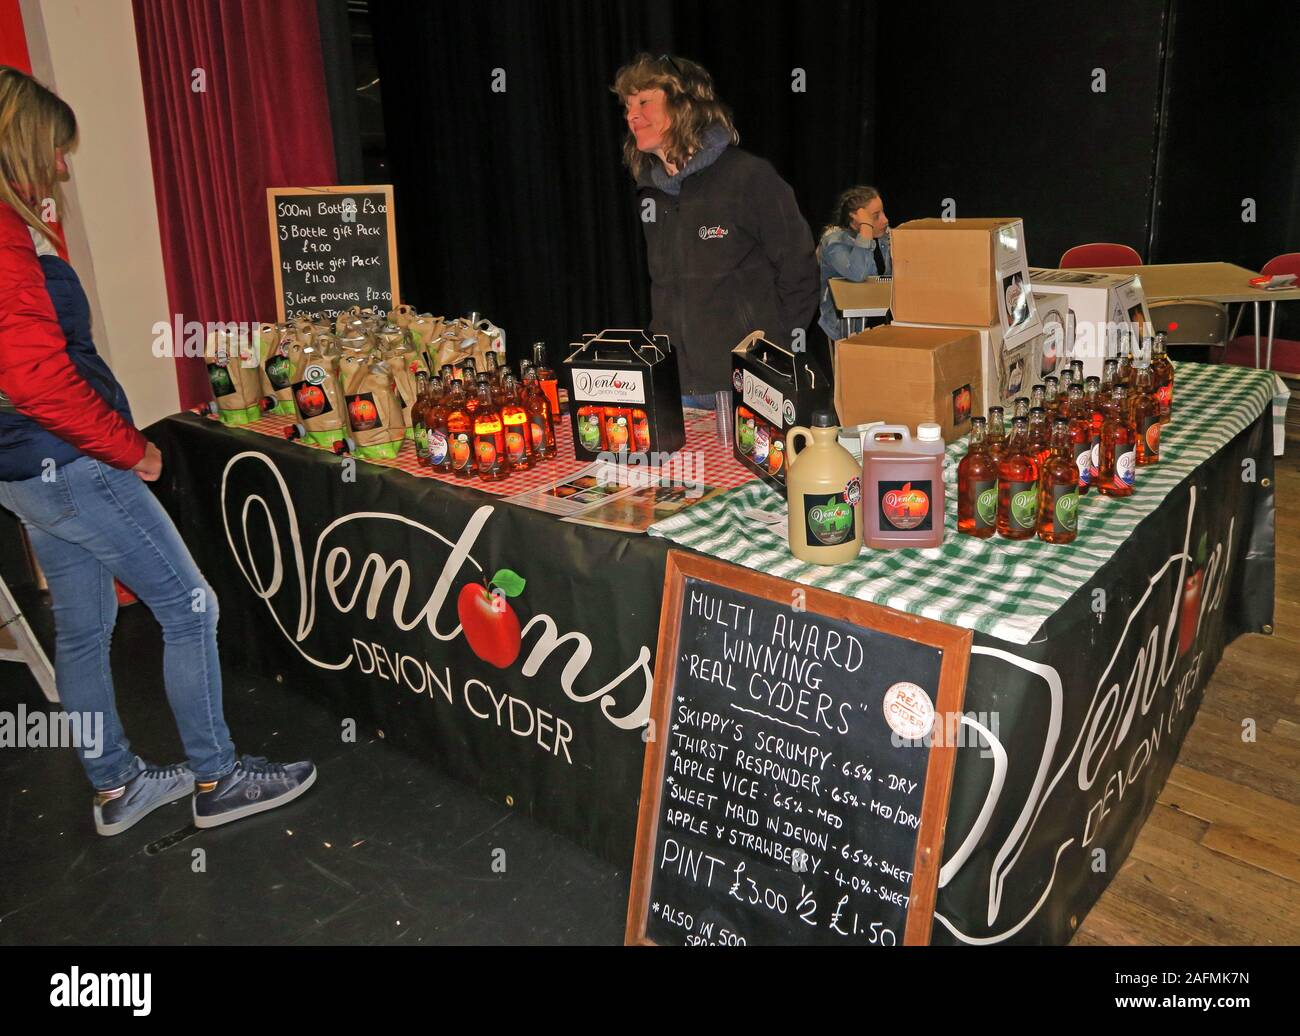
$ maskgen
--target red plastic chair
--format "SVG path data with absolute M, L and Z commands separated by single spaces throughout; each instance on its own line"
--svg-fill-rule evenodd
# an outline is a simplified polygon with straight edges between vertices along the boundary
M 1265 368 L 1293 376 L 1300 376 L 1300 342 L 1286 339 L 1275 339 L 1273 334 L 1277 300 L 1269 300 L 1269 327 L 1263 361 Z M 1236 331 L 1246 307 L 1243 303 L 1234 322 L 1231 338 L 1224 356 L 1224 363 L 1242 366 L 1258 367 L 1260 363 L 1258 335 L 1258 325 L 1255 335 L 1237 336 Z M 1292 252 L 1279 255 L 1269 260 L 1260 271 L 1263 275 L 1294 274 L 1300 277 L 1300 252 Z M 1255 315 L 1258 322 L 1258 308 Z
M 1123 266 L 1142 266 L 1142 259 L 1139 253 L 1127 245 L 1112 243 L 1089 243 L 1070 248 L 1060 258 L 1059 269 Z

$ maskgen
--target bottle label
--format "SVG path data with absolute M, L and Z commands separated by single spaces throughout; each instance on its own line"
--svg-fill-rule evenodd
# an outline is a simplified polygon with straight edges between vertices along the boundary
M 1076 452 L 1075 461 L 1078 472 L 1078 487 L 1086 487 L 1090 485 L 1092 480 L 1092 468 L 1093 448 L 1089 443 L 1085 442 L 1076 445 Z
M 747 455 L 752 453 L 755 448 L 756 435 L 755 422 L 753 418 L 747 418 L 737 414 L 737 420 L 736 441 L 741 453 Z
M 809 547 L 838 545 L 853 540 L 857 536 L 855 506 L 848 499 L 855 494 L 860 500 L 860 480 L 855 478 L 846 485 L 845 491 L 838 494 L 803 494 L 802 504 L 805 516 L 806 543 Z
M 1129 443 L 1122 447 L 1122 452 L 1116 452 L 1114 467 L 1114 480 L 1117 486 L 1134 487 L 1136 477 L 1135 444 Z
M 973 507 L 976 529 L 982 530 L 994 527 L 996 522 L 997 502 L 997 481 L 993 479 L 972 482 L 971 491 L 974 501 Z
M 753 459 L 755 464 L 761 467 L 765 467 L 767 463 L 770 443 L 770 437 L 769 426 L 763 423 L 757 423 L 755 430 Z
M 1153 414 L 1143 418 L 1140 432 L 1144 440 L 1146 457 L 1153 461 L 1158 460 L 1160 432 L 1159 414 Z
M 880 528 L 885 531 L 892 529 L 902 531 L 920 530 L 927 531 L 933 529 L 930 503 L 932 498 L 932 483 L 929 479 L 904 482 L 892 482 L 882 481 L 878 483 L 878 500 L 880 519 Z
M 525 459 L 527 455 L 527 444 L 524 426 L 521 422 L 519 425 L 508 426 L 505 435 L 505 444 L 507 457 L 511 463 L 517 463 Z
M 530 434 L 534 448 L 540 448 L 544 447 L 546 441 L 545 430 L 545 421 L 539 414 L 530 418 L 529 425 Z
M 427 427 L 421 424 L 414 427 L 414 436 L 417 453 L 422 458 L 428 455 L 429 451 L 429 435 Z
M 489 473 L 499 469 L 500 460 L 496 443 L 495 433 L 475 434 L 475 455 L 479 473 Z
M 468 434 L 463 432 L 454 434 L 451 441 L 451 455 L 453 471 L 468 471 L 473 465 L 473 453 Z
M 1160 416 L 1167 417 L 1170 412 L 1172 402 L 1173 388 L 1172 382 L 1160 387 L 1156 391 L 1156 398 L 1160 408 Z
M 599 453 L 601 449 L 601 418 L 599 413 L 592 413 L 579 417 L 579 437 L 581 445 L 589 451 Z
M 1089 484 L 1093 483 L 1099 478 L 1100 472 L 1100 453 L 1101 445 L 1100 434 L 1094 431 L 1091 441 L 1089 463 Z
M 1009 522 L 1013 528 L 1025 530 L 1036 529 L 1038 496 L 1037 485 L 1035 481 L 1013 481 L 1008 483 L 1008 498 L 1009 502 L 1008 513 Z
M 446 435 L 440 431 L 429 433 L 426 429 L 422 429 L 426 434 L 428 455 L 430 464 L 436 466 L 445 462 L 448 452 L 448 441 Z M 418 447 L 418 437 L 421 430 L 417 430 L 417 449 Z
M 1073 532 L 1077 531 L 1079 498 L 1077 486 L 1058 485 L 1052 486 L 1053 523 L 1058 530 Z

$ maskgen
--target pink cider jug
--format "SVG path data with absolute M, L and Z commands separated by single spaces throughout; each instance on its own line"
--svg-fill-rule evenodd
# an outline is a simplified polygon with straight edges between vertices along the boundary
M 945 495 L 943 476 L 944 444 L 938 423 L 919 424 L 915 438 L 906 425 L 879 425 L 868 430 L 862 437 L 864 543 L 870 549 L 941 547 L 944 539 Z

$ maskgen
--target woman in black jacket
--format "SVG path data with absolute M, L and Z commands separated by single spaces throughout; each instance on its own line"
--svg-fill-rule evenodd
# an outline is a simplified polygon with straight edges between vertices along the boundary
M 652 331 L 667 334 L 678 355 L 683 393 L 693 397 L 731 389 L 729 351 L 752 331 L 762 329 L 769 340 L 788 348 L 803 349 L 805 333 L 818 306 L 818 272 L 811 233 L 790 189 L 769 162 L 735 147 L 739 139 L 727 108 L 717 99 L 709 72 L 687 59 L 642 54 L 618 71 L 612 91 L 623 100 L 629 133 L 623 156 L 636 181 L 652 286 Z

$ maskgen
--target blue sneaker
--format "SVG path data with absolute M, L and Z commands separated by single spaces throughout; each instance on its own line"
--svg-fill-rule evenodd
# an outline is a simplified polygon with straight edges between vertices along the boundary
M 122 833 L 155 809 L 190 795 L 194 787 L 194 778 L 185 766 L 151 767 L 141 761 L 139 772 L 126 783 L 124 792 L 116 798 L 105 800 L 102 793 L 96 795 L 93 807 L 93 813 L 96 830 L 103 836 L 112 836 Z
M 193 805 L 193 823 L 200 828 L 214 827 L 287 804 L 303 794 L 314 783 L 317 773 L 313 763 L 306 761 L 284 764 L 271 763 L 264 757 L 246 756 L 240 758 L 231 772 L 215 782 L 196 784 Z

